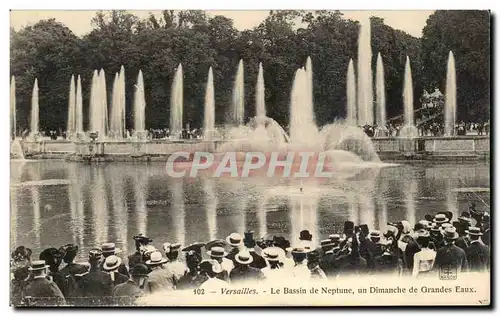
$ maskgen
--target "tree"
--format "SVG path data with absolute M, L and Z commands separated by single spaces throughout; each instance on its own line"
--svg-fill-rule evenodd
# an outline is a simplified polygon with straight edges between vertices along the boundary
M 448 54 L 452 51 L 455 59 L 457 79 L 457 120 L 467 120 L 480 121 L 489 119 L 490 96 L 490 11 L 474 11 L 437 11 L 429 17 L 423 31 L 422 42 L 424 86 L 431 91 L 436 87 L 445 92 Z

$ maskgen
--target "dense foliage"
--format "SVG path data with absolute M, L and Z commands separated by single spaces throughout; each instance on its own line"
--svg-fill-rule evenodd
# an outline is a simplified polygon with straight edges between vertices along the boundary
M 34 78 L 38 78 L 40 97 L 40 129 L 64 128 L 66 123 L 69 82 L 71 74 L 81 74 L 84 97 L 84 115 L 86 123 L 92 69 L 105 69 L 107 76 L 107 87 L 110 99 L 113 80 L 121 65 L 125 65 L 127 90 L 127 123 L 130 128 L 133 120 L 132 113 L 133 89 L 139 69 L 143 70 L 146 90 L 146 120 L 148 129 L 168 126 L 170 87 L 177 64 L 182 63 L 184 71 L 184 120 L 194 126 L 202 126 L 204 91 L 209 67 L 213 67 L 216 96 L 216 123 L 226 123 L 238 61 L 243 58 L 245 66 L 245 103 L 247 117 L 254 115 L 255 86 L 259 61 L 263 63 L 266 89 L 266 104 L 268 115 L 283 125 L 288 124 L 290 94 L 294 72 L 305 64 L 308 55 L 313 60 L 315 116 L 319 125 L 331 122 L 336 118 L 345 116 L 347 66 L 350 58 L 357 59 L 358 22 L 345 19 L 339 11 L 272 11 L 264 21 L 252 30 L 238 31 L 231 20 L 223 16 L 207 17 L 205 11 L 179 11 L 163 11 L 161 17 L 152 15 L 144 20 L 124 11 L 99 12 L 92 20 L 93 31 L 80 38 L 74 35 L 68 28 L 54 20 L 44 20 L 17 31 L 11 30 L 11 74 L 17 78 L 17 130 L 28 127 L 31 93 Z M 406 55 L 411 57 L 416 107 L 423 88 L 432 90 L 435 85 L 443 90 L 448 50 L 454 50 L 458 73 L 458 117 L 472 119 L 487 118 L 489 109 L 489 13 L 478 11 L 438 11 L 429 18 L 421 40 L 385 25 L 383 19 L 372 17 L 372 36 L 373 66 L 379 51 L 384 59 L 388 117 L 403 113 L 402 90 Z

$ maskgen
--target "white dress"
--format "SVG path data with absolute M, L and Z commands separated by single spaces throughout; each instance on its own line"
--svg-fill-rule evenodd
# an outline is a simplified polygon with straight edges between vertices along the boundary
M 414 262 L 412 276 L 415 277 L 420 273 L 423 273 L 431 271 L 433 267 L 435 261 L 436 255 L 436 251 L 427 248 L 423 248 L 420 252 L 417 252 L 414 256 Z

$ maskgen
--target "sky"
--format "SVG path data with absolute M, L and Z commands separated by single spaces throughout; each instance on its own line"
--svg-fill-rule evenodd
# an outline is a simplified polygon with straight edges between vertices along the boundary
M 78 36 L 82 36 L 91 30 L 91 18 L 95 16 L 96 11 L 51 11 L 47 10 L 27 11 L 13 10 L 10 14 L 10 25 L 16 30 L 30 24 L 34 24 L 42 19 L 54 18 L 68 27 Z M 421 37 L 423 28 L 427 19 L 434 11 L 415 10 L 413 11 L 341 11 L 346 18 L 359 21 L 365 20 L 371 16 L 377 16 L 384 19 L 385 23 L 393 28 L 402 30 L 416 37 Z M 267 17 L 269 10 L 263 10 L 261 11 L 208 11 L 208 15 L 223 15 L 229 18 L 233 19 L 235 27 L 239 30 L 250 29 L 256 26 Z M 141 18 L 147 17 L 151 11 L 130 10 L 128 11 Z

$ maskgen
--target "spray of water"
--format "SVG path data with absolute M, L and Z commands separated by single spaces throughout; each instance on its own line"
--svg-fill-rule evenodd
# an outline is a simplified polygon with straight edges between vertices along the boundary
M 358 87 L 357 99 L 358 105 L 358 125 L 362 126 L 366 124 L 371 125 L 373 124 L 373 97 L 372 74 L 372 68 L 371 61 L 372 57 L 371 42 L 371 33 L 370 20 L 361 23 L 358 44 L 358 74 L 357 72 Z
M 378 126 L 382 127 L 386 127 L 386 104 L 385 89 L 384 74 L 383 61 L 379 52 L 377 57 L 376 72 L 376 89 L 377 111 L 377 117 L 376 122 Z
M 74 75 L 71 76 L 71 77 L 69 93 L 68 106 L 68 112 L 67 129 L 67 133 L 68 137 L 72 137 L 74 135 L 75 131 L 75 127 L 76 120 L 75 122 L 76 106 L 76 97 L 75 84 Z
M 11 122 L 11 135 L 15 137 L 16 135 L 16 127 L 17 123 L 16 116 L 16 86 L 15 77 L 13 76 L 11 77 L 10 94 L 10 102 Z
M 410 60 L 408 55 L 406 59 L 405 72 L 404 89 L 403 93 L 404 105 L 404 109 L 405 125 L 410 126 L 414 126 L 413 99 L 413 94 L 412 75 L 411 71 Z
M 126 123 L 126 97 L 125 76 L 125 70 L 123 64 L 120 69 L 119 80 L 119 87 L 118 91 L 119 97 L 119 107 L 121 115 L 120 134 L 120 138 L 124 137 L 125 135 Z
M 75 129 L 76 133 L 83 133 L 83 106 L 82 91 L 81 80 L 80 75 L 78 75 L 77 82 L 76 91 L 75 112 Z
M 183 73 L 182 66 L 180 63 L 177 69 L 172 86 L 171 92 L 170 109 L 170 129 L 173 135 L 178 135 L 182 131 L 183 125 Z
M 455 133 L 456 111 L 456 77 L 455 62 L 453 53 L 450 50 L 448 59 L 447 70 L 446 86 L 445 113 L 445 135 L 449 136 L 453 136 Z
M 136 133 L 145 131 L 145 109 L 146 105 L 145 98 L 144 84 L 142 71 L 139 69 L 135 94 L 134 105 L 134 129 Z
M 38 82 L 36 78 L 35 80 L 32 93 L 31 108 L 30 129 L 31 134 L 32 136 L 38 133 L 39 131 L 39 93 Z
M 256 92 L 256 116 L 258 117 L 262 117 L 266 116 L 265 99 L 265 91 L 264 80 L 262 63 L 259 63 L 258 77 L 257 81 Z
M 233 104 L 231 116 L 231 123 L 237 126 L 243 125 L 244 119 L 244 73 L 243 60 L 240 60 L 238 66 L 236 77 L 233 90 Z
M 205 101 L 204 124 L 204 134 L 205 140 L 212 140 L 212 136 L 214 131 L 215 119 L 215 108 L 214 91 L 214 87 L 213 74 L 212 67 L 210 67 L 207 81 L 205 97 Z
M 357 117 L 356 100 L 356 78 L 355 76 L 353 60 L 351 58 L 348 65 L 347 80 L 347 124 L 351 126 L 357 126 L 357 120 L 356 115 Z

